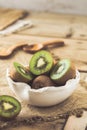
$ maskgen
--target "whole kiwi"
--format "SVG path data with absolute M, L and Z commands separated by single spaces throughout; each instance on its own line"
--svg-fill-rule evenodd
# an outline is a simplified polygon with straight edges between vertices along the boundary
M 41 76 L 37 76 L 33 81 L 32 86 L 33 89 L 37 89 L 41 88 L 46 87 L 54 86 L 54 83 L 48 76 L 44 75 L 39 75 Z

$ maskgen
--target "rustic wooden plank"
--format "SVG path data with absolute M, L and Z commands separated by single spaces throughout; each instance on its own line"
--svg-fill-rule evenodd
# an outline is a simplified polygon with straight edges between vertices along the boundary
M 42 119 L 45 115 L 46 116 L 45 120 L 50 116 L 51 118 L 49 122 L 44 122 L 34 123 L 33 125 L 33 129 L 36 130 L 44 130 L 48 129 L 55 130 L 62 130 L 63 127 L 66 121 L 66 118 L 63 117 L 61 120 L 59 117 L 59 115 L 66 115 L 71 109 L 72 107 L 72 111 L 75 109 L 85 108 L 86 110 L 87 106 L 87 89 L 85 85 L 83 84 L 86 84 L 85 79 L 87 78 L 87 74 L 83 73 L 81 73 L 81 81 L 79 85 L 78 84 L 78 89 L 74 92 L 72 96 L 62 103 L 58 105 L 52 107 L 46 108 L 41 108 L 30 106 L 30 105 L 28 106 L 23 103 L 22 104 L 22 111 L 18 117 L 19 121 L 22 118 L 26 119 L 26 115 L 28 119 L 28 117 L 35 116 L 33 117 L 40 116 Z M 49 49 L 49 50 L 52 54 L 53 52 L 55 56 L 65 58 L 65 56 L 70 58 L 75 61 L 78 66 L 83 68 L 84 65 L 85 67 L 85 69 L 87 69 L 87 65 L 86 65 L 82 62 L 85 62 L 86 58 L 87 57 L 84 57 L 86 53 L 86 47 L 87 49 L 86 42 L 87 41 L 82 41 L 81 45 L 79 42 L 81 41 L 77 40 L 59 39 L 60 40 L 64 40 L 66 45 L 65 47 L 61 48 L 53 49 Z M 0 95 L 5 94 L 11 95 L 16 97 L 9 88 L 7 83 L 6 76 L 6 69 L 10 67 L 13 63 L 15 61 L 17 61 L 25 65 L 29 64 L 29 61 L 32 55 L 24 52 L 22 50 L 18 50 L 8 59 L 0 60 L 0 82 Z M 16 35 L 11 35 L 9 36 L 0 38 L 0 49 L 6 48 L 10 46 L 11 45 L 15 44 L 18 42 L 22 41 L 26 41 L 31 44 L 35 43 L 39 43 L 44 42 L 48 40 L 54 39 L 55 38 L 41 37 L 28 36 Z M 75 52 L 79 53 L 81 47 L 84 51 L 82 51 L 80 56 L 82 57 L 81 61 L 79 56 L 75 56 Z M 24 129 L 22 130 L 32 129 L 32 126 L 30 125 L 26 126 L 26 125 L 22 127 Z M 11 128 L 11 130 L 19 129 L 20 130 L 22 128 L 18 126 L 16 127 L 18 128 Z M 54 119 L 54 121 L 51 120 L 56 117 L 57 115 L 56 123 Z M 78 62 L 79 63 L 80 61 L 81 65 L 79 66 Z M 80 49 L 79 47 L 80 44 Z M 15 120 L 14 123 L 15 125 Z M 85 47 L 85 51 L 84 49 Z M 71 53 L 72 51 L 72 55 Z M 5 128 L 3 129 L 5 130 Z
M 79 39 L 87 40 L 87 27 L 86 25 L 87 21 L 87 17 L 83 16 L 68 15 L 58 14 L 42 13 L 31 13 L 31 15 L 26 19 L 31 19 L 33 23 L 34 27 L 30 29 L 27 29 L 23 31 L 19 32 L 19 34 L 33 35 L 54 37 L 68 38 Z
M 2 30 L 16 21 L 21 18 L 25 15 L 25 11 L 21 10 L 10 9 L 6 9 L 0 8 L 0 30 Z
M 61 38 L 57 38 L 57 39 L 62 40 L 65 42 L 66 46 L 58 48 L 52 49 L 52 52 L 56 58 L 56 56 L 58 57 L 65 58 L 69 58 L 74 61 L 78 68 L 80 69 L 87 70 L 86 53 L 87 55 L 87 46 L 86 41 L 77 40 L 65 39 Z M 29 36 L 15 35 L 11 35 L 9 36 L 0 38 L 0 50 L 1 50 L 8 47 L 13 44 L 16 44 L 18 42 L 28 42 L 30 44 L 36 43 L 40 43 L 44 42 L 48 40 L 49 42 L 49 40 L 53 40 L 56 38 L 43 37 Z M 23 52 L 23 55 L 25 54 L 26 56 L 26 53 Z M 14 55 L 17 57 L 18 57 L 18 55 Z M 51 49 L 48 50 L 51 52 Z M 19 51 L 20 55 L 22 55 L 21 53 L 20 53 Z M 27 54 L 28 55 L 30 56 L 31 55 Z
M 87 18 L 83 16 L 76 16 L 53 14 L 39 13 L 31 13 L 31 15 L 25 19 L 31 19 L 34 24 L 33 28 L 22 31 L 17 34 L 11 35 L 5 37 L 1 37 L 0 40 L 0 50 L 5 49 L 12 45 L 22 41 L 27 42 L 30 44 L 36 43 L 40 43 L 44 42 L 48 40 L 54 40 L 55 38 L 64 41 L 66 46 L 52 49 L 48 48 L 48 50 L 52 53 L 55 58 L 69 58 L 76 64 L 77 68 L 82 70 L 87 71 L 87 60 L 86 56 L 87 52 L 87 42 L 86 44 L 87 36 L 87 29 L 86 25 L 87 21 Z M 26 105 L 26 104 L 22 102 L 22 110 L 17 119 L 12 122 L 10 122 L 10 126 L 14 127 L 15 125 L 18 127 L 14 128 L 8 128 L 8 130 L 14 130 L 18 129 L 29 130 L 58 130 L 62 130 L 67 119 L 69 115 L 74 114 L 78 114 L 78 111 L 75 110 L 79 110 L 81 111 L 83 109 L 87 110 L 87 73 L 82 73 L 81 71 L 81 79 L 77 89 L 76 90 L 68 99 L 61 103 L 57 105 L 50 107 L 44 108 L 40 108 L 29 105 Z M 9 88 L 6 79 L 6 69 L 10 67 L 13 63 L 15 61 L 17 61 L 25 65 L 29 64 L 29 61 L 32 55 L 24 52 L 22 50 L 18 50 L 9 58 L 4 60 L 0 59 L 0 95 L 5 94 L 11 95 L 16 97 Z M 9 124 L 8 123 L 0 121 L 0 129 L 4 127 L 1 127 Z M 24 124 L 23 126 L 17 125 L 18 123 L 16 122 L 18 121 L 20 125 L 22 120 Z M 33 115 L 34 118 L 33 123 L 34 124 L 30 124 Z M 38 116 L 42 119 L 41 122 Z M 71 112 L 74 111 L 76 112 Z M 5 126 L 4 129 L 5 130 Z

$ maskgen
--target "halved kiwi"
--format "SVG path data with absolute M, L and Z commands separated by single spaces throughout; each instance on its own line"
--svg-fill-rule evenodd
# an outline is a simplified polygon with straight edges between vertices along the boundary
M 2 95 L 1 97 L 0 95 L 0 118 L 8 120 L 13 118 L 17 116 L 21 110 L 21 105 L 19 101 L 15 98 L 11 96 L 6 95 Z
M 25 67 L 22 65 L 16 62 L 14 62 L 14 65 L 10 71 L 10 76 L 14 81 L 19 82 L 23 82 L 28 83 L 34 78 L 33 74 L 29 71 L 29 67 Z
M 76 77 L 76 71 L 75 67 L 69 59 L 63 59 L 59 61 L 53 68 L 50 74 L 50 78 L 56 83 L 59 85 L 64 85 L 66 82 L 68 80 Z
M 39 76 L 38 76 L 34 79 L 32 84 L 32 88 L 37 89 L 45 87 L 49 87 L 54 86 L 54 85 L 53 81 L 47 76 L 45 75 L 41 75 Z
M 48 51 L 42 50 L 40 51 L 35 53 L 32 57 L 29 64 L 30 68 L 30 71 L 35 75 L 40 75 L 46 73 L 50 71 L 52 67 L 54 62 L 52 57 L 50 53 Z

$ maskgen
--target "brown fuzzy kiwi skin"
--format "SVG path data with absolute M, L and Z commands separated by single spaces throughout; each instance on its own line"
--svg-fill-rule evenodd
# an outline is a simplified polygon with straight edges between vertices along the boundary
M 28 83 L 32 81 L 28 81 L 30 80 L 22 76 L 21 75 L 21 74 L 17 72 L 14 66 L 12 66 L 10 70 L 10 76 L 13 81 L 18 82 L 23 82 Z M 24 68 L 28 69 L 26 70 L 29 70 L 29 67 L 28 66 Z
M 67 72 L 64 74 L 66 75 L 64 75 L 60 78 L 56 80 L 53 81 L 56 83 L 56 85 L 61 86 L 65 85 L 68 80 L 71 79 L 75 78 L 76 76 L 76 68 L 72 62 L 71 65 Z
M 34 79 L 32 83 L 32 87 L 33 89 L 37 89 L 45 87 L 49 87 L 48 86 L 50 87 L 55 85 L 55 83 L 46 75 L 42 75 L 38 76 Z
M 13 120 L 18 116 L 19 112 L 18 113 L 11 117 L 2 117 L 1 115 L 0 119 L 3 121 L 9 121 Z

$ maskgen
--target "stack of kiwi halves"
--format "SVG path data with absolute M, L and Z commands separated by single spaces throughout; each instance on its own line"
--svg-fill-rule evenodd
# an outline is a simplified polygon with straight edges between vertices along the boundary
M 16 62 L 14 62 L 14 67 L 12 68 L 10 72 L 10 76 L 14 81 L 19 82 L 23 82 L 27 83 L 31 85 L 31 88 L 36 89 L 37 89 L 49 86 L 49 87 L 52 86 L 61 86 L 65 85 L 66 81 L 68 80 L 76 77 L 76 71 L 75 67 L 72 62 L 68 59 L 64 59 L 56 61 L 56 63 L 55 63 L 53 58 L 51 54 L 47 51 L 43 50 L 36 52 L 32 57 L 30 61 L 28 66 L 26 67 Z

